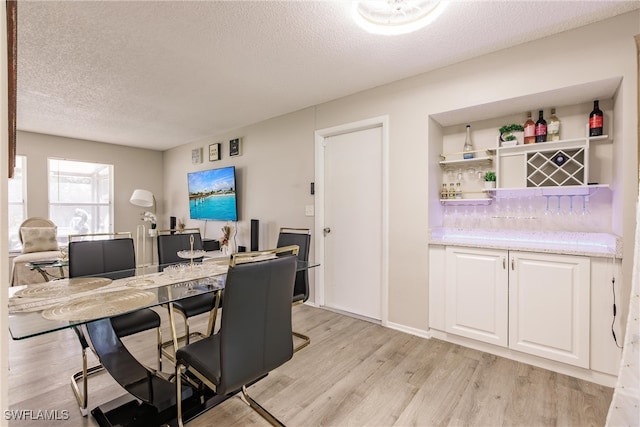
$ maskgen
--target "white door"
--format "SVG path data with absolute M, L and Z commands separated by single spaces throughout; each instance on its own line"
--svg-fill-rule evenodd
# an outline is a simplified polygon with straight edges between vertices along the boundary
M 510 319 L 509 346 L 513 349 L 585 368 L 589 368 L 590 306 L 590 259 L 585 257 L 519 252 L 511 252 L 509 307 Z
M 322 268 L 324 273 L 324 306 L 382 321 L 383 267 L 383 127 L 378 126 L 346 132 L 325 137 L 322 146 L 324 184 L 323 189 L 323 221 L 324 237 L 318 236 L 324 243 Z
M 446 286 L 445 295 L 446 313 L 445 330 L 450 333 L 505 347 L 508 343 L 508 291 L 507 252 L 500 250 L 457 247 L 447 247 L 445 256 L 446 272 Z

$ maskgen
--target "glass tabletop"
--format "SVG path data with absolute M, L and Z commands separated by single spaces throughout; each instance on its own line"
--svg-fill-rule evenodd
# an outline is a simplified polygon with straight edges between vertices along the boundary
M 218 291 L 224 288 L 228 266 L 228 258 L 217 258 L 200 263 L 187 263 L 164 266 L 154 265 L 93 276 L 57 280 L 31 285 L 13 287 L 9 288 L 9 331 L 14 340 L 23 339 L 80 325 L 93 321 L 165 304 L 185 298 Z M 319 265 L 311 262 L 298 261 L 297 271 L 302 271 Z
M 51 260 L 44 260 L 32 261 L 25 264 L 30 268 L 57 268 L 64 267 L 68 266 L 68 260 L 53 259 Z

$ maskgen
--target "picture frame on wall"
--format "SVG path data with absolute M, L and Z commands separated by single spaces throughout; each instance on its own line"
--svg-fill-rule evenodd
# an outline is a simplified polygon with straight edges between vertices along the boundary
M 238 138 L 230 140 L 229 149 L 229 155 L 232 156 L 237 156 L 241 155 L 241 138 Z
M 219 143 L 209 144 L 209 161 L 217 161 L 221 159 L 221 144 Z
M 200 147 L 201 148 L 192 149 L 192 164 L 197 164 L 202 163 L 202 148 Z

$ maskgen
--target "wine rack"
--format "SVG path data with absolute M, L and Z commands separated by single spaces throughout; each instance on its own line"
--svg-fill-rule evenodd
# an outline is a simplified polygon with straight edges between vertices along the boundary
M 585 146 L 568 149 L 560 149 L 548 151 L 540 151 L 528 153 L 526 162 L 527 170 L 527 187 L 561 186 L 578 185 L 586 185 L 585 160 Z

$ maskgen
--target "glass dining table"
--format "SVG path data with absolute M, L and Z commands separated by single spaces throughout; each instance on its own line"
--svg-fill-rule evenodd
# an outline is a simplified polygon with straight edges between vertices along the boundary
M 54 280 L 37 284 L 13 287 L 9 288 L 9 331 L 12 339 L 19 340 L 72 327 L 81 326 L 91 322 L 142 309 L 162 305 L 195 295 L 214 292 L 223 288 L 228 264 L 226 259 L 226 264 L 221 261 L 194 265 L 193 269 L 188 266 L 180 270 L 176 269 L 164 270 L 159 264 L 127 271 L 109 272 L 109 276 L 123 276 L 115 280 L 101 275 Z
M 75 331 L 83 349 L 91 348 L 106 371 L 135 399 L 117 409 L 130 415 L 117 414 L 117 417 L 128 416 L 138 419 L 142 416 L 149 425 L 164 425 L 174 414 L 176 389 L 170 375 L 150 368 L 139 362 L 126 348 L 111 326 L 110 318 L 142 309 L 163 306 L 168 306 L 174 343 L 176 342 L 172 303 L 182 299 L 223 290 L 229 265 L 229 257 L 212 259 L 201 263 L 189 263 L 167 266 L 152 265 L 119 272 L 110 272 L 108 278 L 103 275 L 55 280 L 43 283 L 9 288 L 9 331 L 13 340 L 21 340 L 70 328 Z M 100 425 L 110 425 L 109 416 L 99 406 L 90 411 Z M 208 409 L 229 397 L 212 395 L 211 401 L 205 402 Z M 318 265 L 313 263 L 298 261 L 297 271 L 303 271 Z M 182 392 L 183 399 L 189 400 L 193 393 L 190 385 L 186 384 Z M 88 410 L 82 407 L 79 394 L 74 388 L 84 416 Z M 202 402 L 194 402 L 195 407 L 202 407 Z M 88 376 L 85 365 L 84 380 Z

